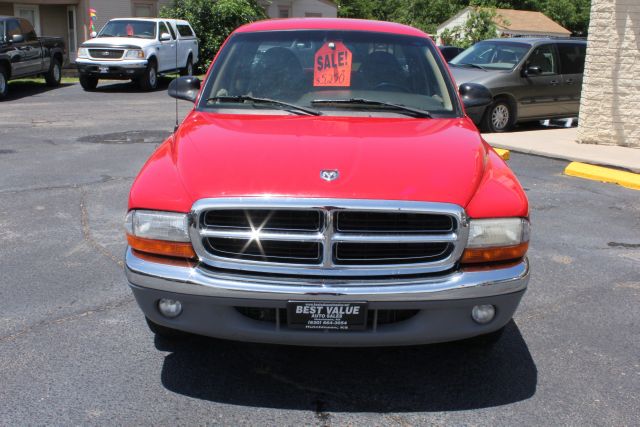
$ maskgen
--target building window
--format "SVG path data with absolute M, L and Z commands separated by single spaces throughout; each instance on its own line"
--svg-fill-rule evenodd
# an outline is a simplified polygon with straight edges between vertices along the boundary
M 133 2 L 133 17 L 156 17 L 155 8 L 155 3 L 137 2 Z
M 278 17 L 281 18 L 289 18 L 290 16 L 290 7 L 286 6 L 280 6 L 278 10 L 279 10 L 279 14 Z

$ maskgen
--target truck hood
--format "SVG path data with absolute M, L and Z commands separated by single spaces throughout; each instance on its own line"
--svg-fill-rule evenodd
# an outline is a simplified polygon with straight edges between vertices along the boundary
M 145 39 L 130 37 L 98 37 L 85 41 L 82 45 L 82 47 L 117 47 L 129 49 L 136 48 L 143 49 L 158 42 L 154 39 Z
M 319 198 L 350 198 L 447 202 L 465 206 L 472 198 L 482 178 L 487 150 L 478 132 L 468 119 L 363 118 L 292 116 L 226 115 L 192 112 L 185 120 L 172 142 L 172 158 L 180 180 L 191 202 L 204 198 L 252 196 L 269 196 Z M 321 178 L 322 170 L 337 170 L 340 176 L 331 183 Z

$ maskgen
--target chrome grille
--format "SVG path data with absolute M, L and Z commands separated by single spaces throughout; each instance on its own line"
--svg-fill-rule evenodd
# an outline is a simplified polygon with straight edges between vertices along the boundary
M 92 58 L 101 59 L 121 59 L 124 53 L 124 50 L 120 49 L 89 49 L 89 53 Z
M 452 269 L 461 255 L 468 233 L 466 217 L 462 208 L 451 204 L 393 201 L 318 199 L 250 198 L 201 199 L 194 206 L 192 212 L 191 238 L 197 254 L 204 263 L 219 268 L 292 275 L 352 276 L 381 276 L 438 272 Z

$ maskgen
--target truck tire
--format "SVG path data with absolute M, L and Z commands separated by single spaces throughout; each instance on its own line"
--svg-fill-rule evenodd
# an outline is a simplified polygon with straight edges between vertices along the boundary
M 5 66 L 0 65 L 0 100 L 1 100 L 7 97 L 9 87 L 8 84 L 8 74 L 4 67 Z
M 193 74 L 193 64 L 192 57 L 190 54 L 187 60 L 186 66 L 180 70 L 180 75 L 183 76 L 192 76 Z
M 152 321 L 147 317 L 145 317 L 148 326 L 151 331 L 156 335 L 164 339 L 169 340 L 176 340 L 184 338 L 190 335 L 185 332 L 169 328 L 158 324 Z
M 54 87 L 59 86 L 61 81 L 62 71 L 62 66 L 60 62 L 57 58 L 52 58 L 50 68 L 48 72 L 44 75 L 47 86 Z
M 93 76 L 84 74 L 81 74 L 79 78 L 80 83 L 82 87 L 85 91 L 93 91 L 96 89 L 99 80 L 98 77 Z
M 144 74 L 140 76 L 139 81 L 139 86 L 142 90 L 147 91 L 151 91 L 156 89 L 158 85 L 158 78 L 157 65 L 154 60 L 150 60 L 148 64 L 147 68 Z

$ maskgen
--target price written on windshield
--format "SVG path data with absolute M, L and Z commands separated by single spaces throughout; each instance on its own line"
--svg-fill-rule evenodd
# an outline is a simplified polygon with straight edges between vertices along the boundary
M 350 87 L 352 63 L 352 52 L 341 42 L 327 42 L 316 52 L 314 60 L 314 86 L 321 87 Z

